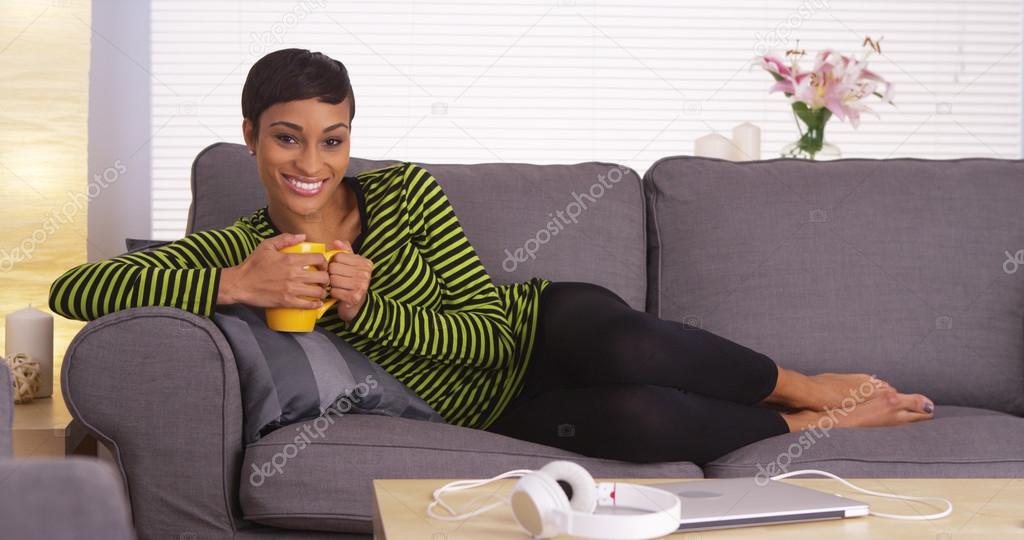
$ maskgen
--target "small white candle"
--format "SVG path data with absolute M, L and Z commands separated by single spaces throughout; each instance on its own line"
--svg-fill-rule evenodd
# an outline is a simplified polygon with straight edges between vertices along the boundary
M 35 398 L 48 397 L 52 395 L 53 381 L 53 343 L 54 321 L 52 315 L 34 308 L 30 306 L 8 314 L 5 318 L 5 357 L 10 358 L 19 353 L 28 354 L 34 360 L 40 364 L 40 391 L 34 394 Z
M 735 157 L 735 161 L 749 161 L 761 159 L 761 128 L 748 122 L 745 122 L 734 127 L 732 131 L 732 141 L 734 145 Z
M 734 153 L 732 141 L 722 135 L 715 133 L 711 133 L 696 139 L 694 146 L 694 155 L 702 157 L 708 157 L 724 159 L 733 159 Z

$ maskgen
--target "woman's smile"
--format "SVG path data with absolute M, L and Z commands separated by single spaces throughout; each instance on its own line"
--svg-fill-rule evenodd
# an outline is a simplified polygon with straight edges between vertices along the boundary
M 317 195 L 322 192 L 328 178 L 319 177 L 310 177 L 299 175 L 293 175 L 285 173 L 281 173 L 285 184 L 290 188 L 292 192 L 304 197 L 312 197 Z

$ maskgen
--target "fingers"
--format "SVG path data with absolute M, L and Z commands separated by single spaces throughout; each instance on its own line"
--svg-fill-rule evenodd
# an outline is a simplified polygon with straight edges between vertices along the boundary
M 351 266 L 338 263 L 332 263 L 328 269 L 332 284 L 338 279 L 345 280 L 335 283 L 338 285 L 343 285 L 350 281 L 362 281 L 368 283 L 372 276 L 372 271 L 363 266 Z
M 338 287 L 332 285 L 329 292 L 330 297 L 336 298 L 339 302 L 347 307 L 362 303 L 366 295 L 366 291 L 363 289 L 350 289 Z
M 342 250 L 342 253 L 336 254 L 332 261 L 344 262 L 351 264 L 358 265 L 360 260 L 367 268 L 372 268 L 372 261 L 355 253 L 350 243 L 344 240 L 335 240 L 333 243 L 335 249 Z
M 265 240 L 274 250 L 279 250 L 289 246 L 303 242 L 306 238 L 304 233 L 295 234 L 283 233 Z
M 285 307 L 304 309 L 315 309 L 321 306 L 326 299 L 330 296 L 327 290 L 323 287 L 312 285 L 292 284 L 287 289 L 285 297 Z
M 287 266 L 303 268 L 312 267 L 327 271 L 327 261 L 323 255 L 318 253 L 285 253 Z
M 307 297 L 315 299 L 323 299 L 327 297 L 327 290 L 323 287 L 312 285 L 304 285 L 295 287 L 295 295 L 298 296 Z
M 307 270 L 299 274 L 294 280 L 302 284 L 307 284 L 320 286 L 322 288 L 331 285 L 332 280 L 330 275 L 327 271 L 311 270 Z
M 360 270 L 368 272 L 372 271 L 374 264 L 368 259 L 359 255 L 344 253 L 339 253 L 329 262 L 328 269 L 332 274 L 341 273 L 346 270 Z

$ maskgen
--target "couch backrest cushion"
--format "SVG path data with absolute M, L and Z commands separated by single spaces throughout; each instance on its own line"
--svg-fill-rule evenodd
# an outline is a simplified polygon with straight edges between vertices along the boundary
M 661 159 L 645 174 L 650 250 L 648 309 L 664 318 L 689 322 L 770 355 L 782 366 L 810 372 L 853 371 L 879 374 L 903 392 L 924 392 L 939 403 L 978 406 L 1024 415 L 1024 265 L 1008 260 L 1024 246 L 1024 161 L 984 159 L 932 160 L 906 159 L 811 162 L 782 159 L 741 163 L 702 158 L 674 157 Z
M 609 287 L 636 309 L 644 309 L 646 292 L 645 213 L 640 177 L 631 169 L 614 164 L 593 162 L 568 165 L 545 165 L 502 163 L 470 164 L 421 164 L 441 183 L 467 235 L 496 284 L 526 281 L 535 276 L 561 281 L 585 281 Z M 242 144 L 218 143 L 202 151 L 194 162 L 192 174 L 193 199 L 187 232 L 225 227 L 266 204 L 265 191 L 258 177 L 255 161 Z M 346 175 L 395 163 L 351 158 Z

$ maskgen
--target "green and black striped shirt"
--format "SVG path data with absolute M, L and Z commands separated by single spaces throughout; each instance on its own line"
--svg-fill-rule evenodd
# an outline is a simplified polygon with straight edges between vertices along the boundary
M 534 343 L 540 295 L 551 281 L 535 277 L 526 282 L 495 286 L 465 235 L 442 188 L 424 167 L 405 162 L 344 178 L 357 194 L 363 229 L 353 245 L 355 252 L 373 261 L 374 269 L 365 303 L 354 320 L 344 323 L 331 308 L 316 324 L 342 338 L 408 386 L 452 424 L 481 429 L 489 428 L 520 389 Z M 264 207 L 223 229 L 200 231 L 150 251 L 133 253 L 98 262 L 82 264 L 65 272 L 51 286 L 49 304 L 52 311 L 68 318 L 88 321 L 122 309 L 146 306 L 170 306 L 208 317 L 215 311 L 221 268 L 240 265 L 262 240 L 280 234 Z

